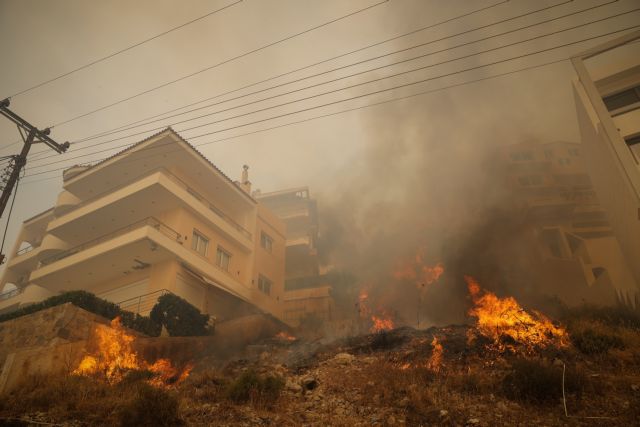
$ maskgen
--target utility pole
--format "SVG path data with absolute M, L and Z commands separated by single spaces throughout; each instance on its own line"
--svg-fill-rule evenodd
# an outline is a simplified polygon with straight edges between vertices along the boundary
M 19 155 L 13 156 L 13 161 L 12 169 L 5 183 L 2 183 L 2 194 L 0 197 L 0 218 L 1 218 L 20 175 L 21 171 L 26 164 L 27 160 L 27 156 L 33 144 L 39 143 L 43 143 L 59 153 L 63 153 L 67 150 L 70 144 L 67 142 L 60 144 L 48 137 L 50 133 L 50 128 L 40 130 L 10 110 L 9 109 L 10 101 L 8 98 L 0 102 L 0 114 L 1 114 L 16 124 L 19 132 L 23 140 L 24 144 Z M 0 264 L 4 263 L 5 255 L 0 253 Z

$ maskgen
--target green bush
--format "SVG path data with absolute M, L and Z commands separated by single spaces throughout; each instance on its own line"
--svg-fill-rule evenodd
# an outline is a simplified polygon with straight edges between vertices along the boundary
M 546 365 L 538 361 L 523 359 L 514 359 L 511 364 L 511 370 L 504 378 L 502 382 L 502 390 L 509 399 L 541 404 L 557 401 L 562 398 L 562 367 Z M 586 376 L 580 372 L 574 369 L 565 371 L 565 391 L 580 396 L 585 386 Z
M 173 294 L 165 294 L 158 299 L 150 314 L 150 320 L 156 324 L 164 325 L 171 336 L 200 336 L 208 334 L 207 325 L 209 319 L 209 315 L 203 314 L 196 308 L 183 299 Z
M 100 298 L 89 292 L 78 290 L 63 293 L 49 298 L 39 303 L 30 305 L 0 316 L 0 322 L 17 318 L 69 302 L 78 307 L 111 320 L 116 317 L 120 317 L 124 326 L 150 336 L 158 336 L 164 324 L 171 336 L 196 336 L 207 335 L 207 323 L 210 316 L 199 313 L 201 312 L 185 300 L 172 294 L 168 294 L 161 296 L 148 317 L 122 310 L 118 305 Z
M 593 355 L 606 353 L 611 349 L 625 349 L 625 344 L 621 337 L 613 333 L 607 333 L 598 331 L 592 328 L 587 328 L 571 332 L 571 339 L 575 347 L 583 353 L 589 355 Z
M 234 402 L 239 403 L 251 402 L 258 405 L 271 406 L 278 398 L 284 386 L 284 382 L 282 378 L 278 377 L 268 376 L 265 377 L 258 375 L 253 369 L 245 372 L 234 381 L 228 384 L 226 390 L 225 394 L 227 398 Z
M 179 403 L 176 397 L 168 392 L 148 385 L 143 383 L 138 385 L 136 396 L 122 408 L 119 415 L 121 427 L 138 426 L 143 427 L 147 426 L 151 427 L 160 426 L 173 426 L 182 425 L 183 423 L 179 415 Z

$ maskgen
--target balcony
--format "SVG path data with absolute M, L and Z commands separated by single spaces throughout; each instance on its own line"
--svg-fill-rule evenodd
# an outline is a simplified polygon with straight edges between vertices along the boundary
M 154 218 L 150 217 L 127 226 L 72 248 L 52 256 L 45 258 L 40 261 L 40 266 L 45 266 L 68 257 L 75 254 L 97 245 L 108 241 L 122 235 L 145 226 L 150 226 L 167 236 L 179 242 L 181 241 L 181 236 L 175 231 Z
M 206 220 L 227 237 L 239 243 L 248 251 L 253 247 L 252 234 L 216 205 L 209 201 L 179 178 L 165 169 L 159 168 L 127 182 L 127 184 L 92 197 L 79 204 L 73 209 L 49 224 L 48 232 L 75 244 L 104 228 L 104 223 L 114 228 L 123 227 L 128 223 L 141 219 L 150 215 L 155 215 L 181 207 L 186 207 Z

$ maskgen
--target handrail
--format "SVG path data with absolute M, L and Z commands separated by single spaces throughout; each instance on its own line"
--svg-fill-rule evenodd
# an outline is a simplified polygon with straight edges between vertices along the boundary
M 122 310 L 126 309 L 130 307 L 136 307 L 134 313 L 138 314 L 146 311 L 151 309 L 155 304 L 160 297 L 167 294 L 173 294 L 172 292 L 166 289 L 161 289 L 149 293 L 140 295 L 136 297 L 130 298 L 117 303 L 116 303 Z M 134 311 L 132 310 L 126 310 L 129 311 Z
M 72 255 L 93 246 L 146 225 L 151 226 L 171 238 L 178 240 L 180 240 L 181 235 L 169 227 L 153 217 L 149 217 L 139 221 L 138 221 L 89 241 L 62 252 L 46 258 L 40 261 L 40 265 L 47 265 Z
M 252 238 L 252 234 L 234 220 L 192 188 L 185 182 L 167 169 L 163 167 L 159 167 L 143 173 L 128 181 L 118 186 L 111 188 L 83 201 L 75 206 L 72 211 L 84 206 L 106 195 L 125 187 L 138 180 L 151 175 L 157 172 L 161 172 L 166 175 L 169 179 L 183 188 L 202 203 L 206 205 L 209 209 L 222 219 L 230 224 L 244 235 L 250 239 Z
M 0 301 L 3 301 L 11 298 L 20 294 L 24 291 L 24 288 L 16 288 L 11 290 L 0 293 Z
M 22 255 L 27 253 L 31 251 L 36 248 L 33 245 L 29 244 L 29 245 L 21 249 L 16 252 L 16 256 Z

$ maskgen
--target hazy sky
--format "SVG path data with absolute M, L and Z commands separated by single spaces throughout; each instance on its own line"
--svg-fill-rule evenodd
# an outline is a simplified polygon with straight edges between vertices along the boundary
M 198 148 L 233 179 L 240 177 L 241 164 L 249 164 L 253 187 L 268 191 L 306 184 L 321 195 L 341 190 L 342 176 L 356 170 L 383 127 L 392 146 L 394 131 L 407 136 L 407 129 L 427 127 L 438 135 L 438 140 L 421 140 L 420 131 L 412 135 L 421 143 L 450 149 L 450 159 L 458 156 L 471 166 L 474 159 L 463 152 L 477 136 L 499 145 L 524 141 L 579 140 L 571 89 L 572 67 L 569 61 L 394 102 L 205 145 Z M 21 221 L 52 206 L 61 187 L 61 167 L 94 161 L 111 154 L 107 151 L 76 159 L 66 159 L 139 141 L 152 131 L 81 150 L 84 146 L 170 124 L 194 145 L 454 84 L 564 58 L 608 39 L 602 38 L 492 66 L 280 118 L 199 137 L 195 136 L 290 112 L 575 41 L 640 23 L 638 12 L 588 26 L 389 79 L 187 131 L 183 129 L 399 72 L 544 34 L 640 7 L 640 0 L 621 0 L 594 10 L 438 54 L 182 124 L 174 124 L 194 114 L 169 119 L 107 137 L 74 144 L 67 154 L 50 157 L 49 152 L 31 157 L 19 189 L 4 250 L 10 251 Z M 56 124 L 374 4 L 379 0 L 244 0 L 234 6 L 98 64 L 13 98 L 10 108 L 40 128 Z M 0 99 L 13 94 L 229 4 L 235 0 L 185 1 L 153 0 L 122 1 L 46 0 L 0 0 Z M 60 142 L 73 141 L 363 47 L 500 1 L 391 0 L 371 9 L 97 113 L 54 127 L 50 136 Z M 552 5 L 560 6 L 512 21 L 206 109 L 196 114 L 204 114 L 463 43 L 611 1 L 607 0 L 511 0 L 493 8 L 241 91 L 239 95 L 453 34 Z M 0 117 L 0 155 L 18 153 L 18 132 L 6 119 Z

